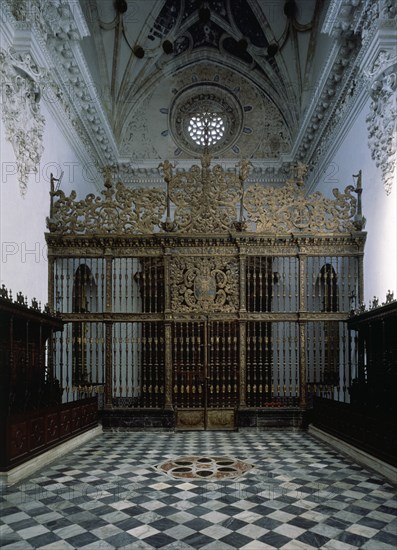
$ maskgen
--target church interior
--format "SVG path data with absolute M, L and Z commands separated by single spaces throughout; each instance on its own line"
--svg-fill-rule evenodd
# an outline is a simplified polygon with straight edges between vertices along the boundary
M 341 549 L 388 550 L 397 545 L 395 399 L 397 360 L 397 8 L 391 0 L 0 0 L 1 271 L 0 276 L 0 428 L 1 546 L 5 548 L 186 550 Z

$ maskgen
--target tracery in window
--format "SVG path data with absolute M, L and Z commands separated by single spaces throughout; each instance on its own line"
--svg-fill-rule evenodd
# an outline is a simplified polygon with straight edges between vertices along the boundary
M 197 144 L 202 146 L 206 145 L 211 146 L 223 137 L 225 129 L 225 125 L 223 119 L 219 114 L 206 111 L 198 113 L 191 117 L 188 127 L 188 131 L 190 136 Z

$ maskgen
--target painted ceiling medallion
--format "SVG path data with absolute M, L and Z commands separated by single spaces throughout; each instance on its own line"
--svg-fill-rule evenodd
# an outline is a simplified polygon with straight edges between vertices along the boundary
M 238 478 L 252 469 L 254 465 L 232 457 L 224 456 L 191 456 L 190 455 L 171 459 L 154 467 L 156 469 L 174 479 L 203 479 L 214 480 L 233 479 Z
M 205 140 L 211 148 L 212 154 L 217 155 L 231 148 L 240 136 L 243 128 L 243 109 L 238 99 L 231 91 L 216 83 L 210 82 L 205 82 L 190 86 L 181 90 L 172 103 L 169 113 L 169 127 L 175 143 L 184 151 L 195 156 L 202 153 Z

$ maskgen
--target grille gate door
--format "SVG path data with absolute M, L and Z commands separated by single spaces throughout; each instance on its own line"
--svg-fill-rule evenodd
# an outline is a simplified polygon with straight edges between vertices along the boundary
M 238 327 L 237 323 L 233 321 L 222 321 L 207 320 L 190 322 L 174 322 L 172 338 L 173 346 L 172 352 L 173 372 L 173 399 L 177 414 L 176 420 L 177 428 L 181 430 L 228 429 L 235 429 L 235 409 L 238 403 L 238 374 L 239 370 Z

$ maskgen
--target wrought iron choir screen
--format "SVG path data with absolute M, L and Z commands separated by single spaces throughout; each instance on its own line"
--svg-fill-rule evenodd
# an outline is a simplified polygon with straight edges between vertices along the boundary
M 361 185 L 347 187 L 343 194 L 335 189 L 333 200 L 316 193 L 305 198 L 301 165 L 283 187 L 275 188 L 246 184 L 250 163 L 242 161 L 236 174 L 225 171 L 204 154 L 200 166 L 193 166 L 189 171 L 173 173 L 173 166 L 166 160 L 161 165 L 167 189 L 129 188 L 118 181 L 114 186 L 108 170 L 102 198 L 90 194 L 82 201 L 52 189 L 47 238 L 49 257 L 49 304 L 63 316 L 64 330 L 53 342 L 52 361 L 67 401 L 80 394 L 100 393 L 100 408 L 132 415 L 145 411 L 145 418 L 162 411 L 170 426 L 193 429 L 233 428 L 253 415 L 272 410 L 305 410 L 314 394 L 347 401 L 351 377 L 346 323 L 353 297 L 362 301 L 362 261 L 365 236 L 360 204 Z

